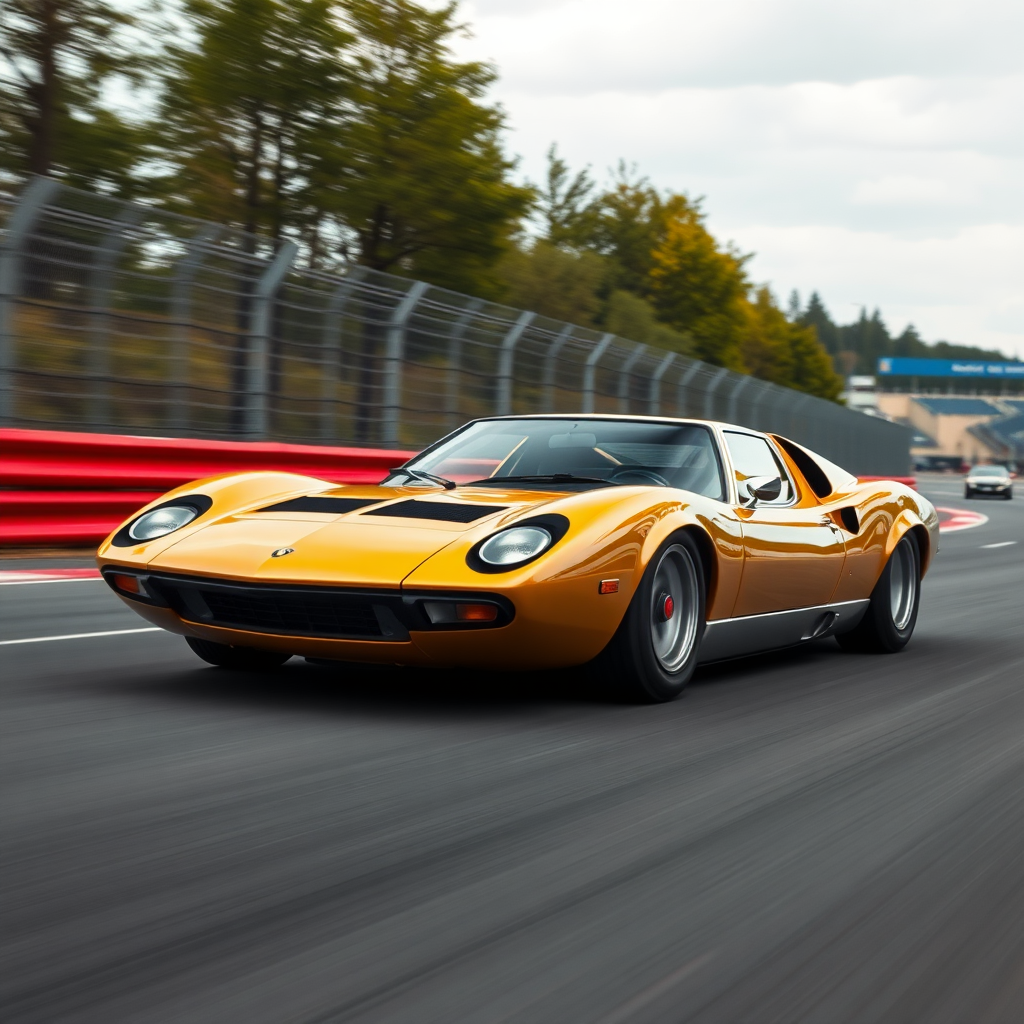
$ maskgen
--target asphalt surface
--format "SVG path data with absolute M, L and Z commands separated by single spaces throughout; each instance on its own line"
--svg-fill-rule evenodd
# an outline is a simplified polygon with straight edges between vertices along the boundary
M 0 741 L 3 921 L 0 954 L 0 1021 L 517 1022 L 1019 1022 L 1024 1014 L 1024 500 L 964 502 L 957 480 L 937 478 L 924 487 L 936 504 L 985 512 L 988 524 L 948 535 L 925 586 L 917 634 L 900 656 L 844 655 L 833 642 L 702 670 L 681 701 L 657 707 L 622 706 L 593 697 L 580 675 L 515 677 L 360 670 L 341 675 L 295 661 L 274 676 L 234 675 L 201 665 L 178 638 L 152 633 L 0 646 Z M 0 640 L 144 627 L 96 581 L 0 587 Z

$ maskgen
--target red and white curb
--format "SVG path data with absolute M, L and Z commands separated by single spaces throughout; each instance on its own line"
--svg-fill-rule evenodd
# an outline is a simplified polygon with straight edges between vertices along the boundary
M 941 533 L 955 532 L 980 526 L 988 522 L 988 517 L 984 514 L 972 511 L 936 506 L 936 510 L 941 514 L 939 529 Z
M 29 570 L 0 570 L 0 586 L 91 580 L 97 580 L 101 578 L 99 570 L 92 568 L 73 568 L 69 569 L 42 568 Z

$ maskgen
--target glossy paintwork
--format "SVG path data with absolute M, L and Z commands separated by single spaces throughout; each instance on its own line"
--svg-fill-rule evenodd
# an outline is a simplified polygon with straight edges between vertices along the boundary
M 514 621 L 504 628 L 411 633 L 409 643 L 268 636 L 181 621 L 173 612 L 122 599 L 143 617 L 168 630 L 223 642 L 345 660 L 523 669 L 578 664 L 597 656 L 618 628 L 647 564 L 664 541 L 679 529 L 692 530 L 706 550 L 711 571 L 707 607 L 709 620 L 868 598 L 892 548 L 907 529 L 918 528 L 925 568 L 936 548 L 938 519 L 925 498 L 897 483 L 858 484 L 840 472 L 835 476 L 845 487 L 821 502 L 791 462 L 782 454 L 796 485 L 797 499 L 792 508 L 742 508 L 732 483 L 725 502 L 658 486 L 609 487 L 575 493 L 462 486 L 453 491 L 415 487 L 341 487 L 310 478 L 277 473 L 250 473 L 195 482 L 160 498 L 160 502 L 191 493 L 208 494 L 214 505 L 198 522 L 157 541 L 126 548 L 105 542 L 97 554 L 100 566 L 119 565 L 255 582 L 308 583 L 437 591 L 476 591 L 506 595 L 516 608 Z M 433 501 L 495 506 L 495 512 L 469 524 L 377 517 L 357 511 L 343 514 L 257 512 L 267 505 L 309 493 L 394 501 L 419 497 Z M 527 566 L 508 573 L 480 574 L 468 566 L 465 556 L 478 541 L 526 516 L 554 512 L 568 517 L 571 529 L 551 550 Z M 854 534 L 842 528 L 838 512 L 846 506 L 856 509 L 862 528 Z M 597 584 L 608 577 L 620 580 L 618 593 L 599 595 Z M 272 550 L 295 547 L 287 557 L 270 558 Z

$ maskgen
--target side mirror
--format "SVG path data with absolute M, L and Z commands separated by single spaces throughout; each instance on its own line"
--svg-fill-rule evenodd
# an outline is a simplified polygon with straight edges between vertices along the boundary
M 753 477 L 741 482 L 741 499 L 743 506 L 752 506 L 758 501 L 775 501 L 782 493 L 782 480 L 778 477 Z

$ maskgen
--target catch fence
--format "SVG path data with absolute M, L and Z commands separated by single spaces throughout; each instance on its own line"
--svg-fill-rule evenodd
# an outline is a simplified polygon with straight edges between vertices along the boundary
M 47 178 L 33 178 L 18 196 L 0 199 L 0 425 L 202 438 L 272 440 L 418 449 L 473 417 L 515 413 L 628 413 L 720 419 L 784 434 L 859 474 L 903 474 L 909 469 L 909 429 L 847 410 L 835 404 L 620 337 L 356 266 L 336 275 L 302 268 L 293 242 L 274 246 L 233 229 L 70 188 Z

